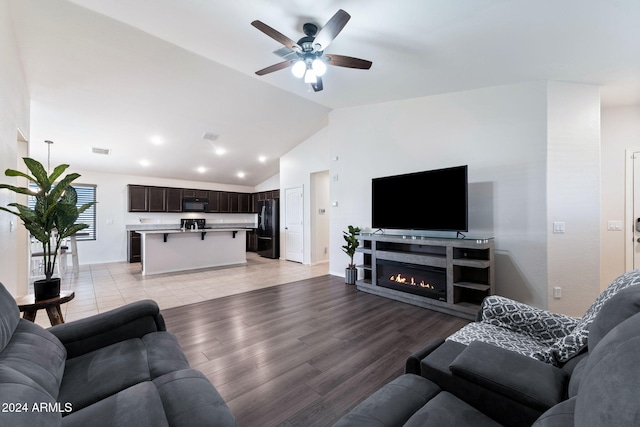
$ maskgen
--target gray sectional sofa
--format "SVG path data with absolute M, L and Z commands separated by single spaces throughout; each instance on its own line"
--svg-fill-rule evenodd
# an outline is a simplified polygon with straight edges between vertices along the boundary
M 336 423 L 334 427 L 356 427 L 373 426 L 386 427 L 439 426 L 491 426 L 582 427 L 587 426 L 612 427 L 640 425 L 640 402 L 637 397 L 637 390 L 640 383 L 640 286 L 623 286 L 598 307 L 598 313 L 589 321 L 587 347 L 559 366 L 482 341 L 473 341 L 467 345 L 451 340 L 438 340 L 409 357 L 404 375 L 387 384 L 356 407 Z M 622 276 L 619 280 L 636 281 L 638 271 Z
M 46 329 L 19 317 L 19 311 L 14 299 L 0 283 L 0 425 L 16 427 L 25 426 L 154 426 L 237 426 L 234 417 L 218 392 L 202 373 L 190 367 L 175 337 L 167 331 L 157 305 L 152 301 L 141 301 L 95 316 Z

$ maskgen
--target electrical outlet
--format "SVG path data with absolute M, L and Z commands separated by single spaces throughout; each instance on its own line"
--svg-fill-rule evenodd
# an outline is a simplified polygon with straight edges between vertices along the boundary
M 556 299 L 561 299 L 562 297 L 562 288 L 560 287 L 554 287 L 553 290 L 553 297 Z

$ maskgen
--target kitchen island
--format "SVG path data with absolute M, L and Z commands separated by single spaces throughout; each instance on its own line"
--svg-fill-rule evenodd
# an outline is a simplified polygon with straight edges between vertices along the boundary
M 141 237 L 142 267 L 142 274 L 147 275 L 223 266 L 246 264 L 246 228 L 206 228 L 194 230 L 169 229 L 137 230 Z

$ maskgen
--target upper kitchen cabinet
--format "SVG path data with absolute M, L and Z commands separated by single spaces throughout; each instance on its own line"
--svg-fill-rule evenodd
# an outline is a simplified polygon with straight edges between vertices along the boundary
M 134 185 L 128 185 L 128 212 L 147 212 L 149 209 L 149 196 L 148 187 L 144 186 Z
M 188 198 L 192 198 L 207 199 L 209 196 L 209 191 L 205 190 L 185 189 L 183 189 L 183 197 Z
M 238 212 L 244 213 L 251 212 L 250 205 L 250 194 L 246 193 L 238 193 Z
M 224 213 L 226 213 L 231 212 L 230 197 L 229 198 L 230 193 L 226 192 L 219 192 L 219 212 Z
M 182 212 L 183 189 L 175 188 L 167 188 L 166 196 L 167 200 L 167 207 L 166 212 Z
M 167 212 L 167 189 L 163 187 L 148 187 L 149 201 L 149 212 Z
M 220 192 L 218 191 L 209 191 L 208 194 L 208 198 L 209 202 L 207 210 L 207 212 L 215 213 L 220 212 Z
M 233 193 L 229 193 L 229 212 L 234 213 L 235 213 L 239 212 L 238 203 L 239 198 L 238 197 L 238 193 L 235 193 L 231 192 Z

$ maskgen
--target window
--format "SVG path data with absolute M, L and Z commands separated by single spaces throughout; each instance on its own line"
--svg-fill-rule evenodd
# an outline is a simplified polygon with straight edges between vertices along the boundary
M 94 204 L 80 215 L 77 222 L 87 224 L 90 226 L 81 232 L 90 234 L 77 237 L 77 241 L 90 240 L 96 240 L 96 205 Z M 86 184 L 76 184 L 71 186 L 77 191 L 77 206 L 79 207 L 83 204 L 96 201 L 96 185 Z M 28 197 L 28 207 L 32 209 L 35 207 L 35 197 Z M 33 183 L 29 183 L 29 188 L 37 189 L 37 185 Z

